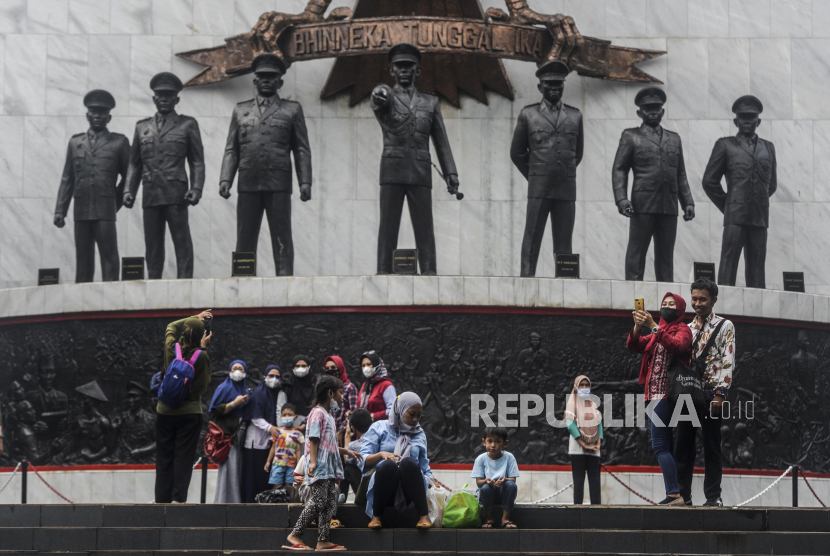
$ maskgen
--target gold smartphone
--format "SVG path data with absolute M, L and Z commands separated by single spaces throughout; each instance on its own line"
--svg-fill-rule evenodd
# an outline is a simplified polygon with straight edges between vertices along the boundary
M 644 299 L 642 298 L 636 298 L 635 301 L 635 310 L 644 310 Z

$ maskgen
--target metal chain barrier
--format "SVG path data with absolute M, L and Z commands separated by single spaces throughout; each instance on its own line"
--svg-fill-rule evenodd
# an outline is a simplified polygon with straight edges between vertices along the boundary
M 767 492 L 772 488 L 793 470 L 793 466 L 791 465 L 784 471 L 782 475 L 778 477 L 775 481 L 763 490 L 754 496 L 747 500 L 741 503 L 736 505 L 736 507 L 741 507 L 757 499 L 761 496 Z
M 1 489 L 0 487 L 0 493 L 1 493 L 7 488 L 18 471 L 21 467 L 23 462 L 19 462 L 15 468 L 14 469 L 11 475 Z
M 630 487 L 617 477 L 603 464 L 601 464 L 602 468 L 618 482 L 622 485 L 628 490 L 633 493 L 640 498 L 648 502 L 653 505 L 657 505 L 657 503 L 640 494 Z
M 194 470 L 198 467 L 201 462 L 203 458 L 200 456 L 194 465 L 192 469 Z
M 821 506 L 826 508 L 827 507 L 823 502 L 818 496 L 808 481 L 805 473 L 802 473 L 801 477 L 803 478 L 805 483 L 816 499 L 821 505 Z M 2 489 L 0 489 L 0 492 L 2 492 Z
M 39 473 L 33 464 L 29 461 L 29 466 L 38 478 L 51 490 L 62 499 L 71 504 L 75 503 L 69 499 L 61 494 L 44 479 Z
M 528 503 L 524 503 L 520 505 L 534 505 L 539 504 L 555 497 L 562 493 L 569 488 L 573 487 L 573 481 L 567 485 L 554 493 L 546 497 L 536 501 Z

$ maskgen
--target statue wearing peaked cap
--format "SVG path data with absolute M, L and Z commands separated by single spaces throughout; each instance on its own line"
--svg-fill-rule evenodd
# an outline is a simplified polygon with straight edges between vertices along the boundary
M 108 131 L 107 126 L 111 119 L 110 111 L 117 105 L 113 96 L 105 90 L 92 90 L 84 96 L 84 104 L 87 108 L 86 118 L 90 126 L 87 132 L 76 134 L 70 139 L 55 208 L 54 225 L 60 228 L 64 227 L 70 203 L 74 200 L 74 210 L 73 214 L 76 255 L 75 283 L 92 282 L 95 271 L 95 248 L 97 244 L 101 264 L 103 281 L 118 281 L 120 264 L 117 241 L 116 214 L 122 204 L 126 177 L 129 165 L 130 146 L 126 136 Z
M 287 67 L 282 58 L 266 51 L 253 59 L 254 83 L 257 90 L 256 98 L 237 104 L 233 112 L 220 174 L 220 195 L 228 200 L 234 179 L 238 171 L 237 234 L 236 252 L 257 252 L 259 234 L 264 213 L 268 222 L 277 276 L 293 276 L 294 256 L 291 201 L 293 186 L 291 154 L 293 154 L 301 200 L 305 202 L 311 199 L 312 175 L 311 150 L 302 106 L 297 102 L 280 98 L 279 93 Z
M 534 277 L 548 216 L 552 221 L 554 254 L 572 254 L 572 238 L 575 219 L 576 183 L 576 170 L 583 156 L 583 124 L 580 110 L 561 103 L 565 80 L 569 72 L 568 66 L 559 60 L 546 62 L 535 74 L 539 80 L 538 90 L 543 94 L 542 102 L 527 106 L 521 111 L 514 133 L 510 153 L 513 163 L 528 181 L 528 197 L 525 229 L 521 252 L 521 277 Z
M 678 202 L 683 210 L 684 220 L 689 221 L 695 217 L 694 203 L 687 178 L 681 140 L 678 134 L 660 126 L 664 112 L 666 93 L 658 87 L 647 87 L 638 92 L 634 101 L 638 108 L 637 114 L 643 121 L 642 126 L 623 131 L 612 168 L 612 181 L 614 197 L 620 214 L 629 218 L 629 237 L 625 263 L 625 280 L 644 280 L 646 257 L 650 243 L 654 238 L 654 264 L 656 281 L 673 282 L 673 254 L 677 230 Z M 628 171 L 634 173 L 630 201 L 628 195 Z
M 718 285 L 735 286 L 741 252 L 744 252 L 746 287 L 765 288 L 765 262 L 769 221 L 769 199 L 777 190 L 777 166 L 775 150 L 771 142 L 757 136 L 756 131 L 761 122 L 759 115 L 763 110 L 763 103 L 754 95 L 745 95 L 736 100 L 731 109 L 736 115 L 734 122 L 738 130 L 737 136 L 721 138 L 716 142 L 704 173 L 702 183 L 705 193 L 724 215 L 721 258 L 718 270 Z M 726 175 L 727 190 L 722 189 L 721 180 Z
M 144 186 L 142 202 L 147 271 L 149 279 L 162 279 L 165 257 L 165 228 L 169 227 L 176 254 L 178 278 L 193 278 L 194 253 L 188 218 L 188 205 L 197 205 L 201 197 L 205 178 L 204 152 L 198 123 L 194 118 L 178 114 L 175 110 L 183 84 L 177 76 L 167 71 L 154 76 L 150 83 L 157 112 L 155 116 L 137 122 L 131 152 L 124 206 L 132 209 L 140 184 Z M 186 162 L 190 171 L 189 182 L 185 168 Z

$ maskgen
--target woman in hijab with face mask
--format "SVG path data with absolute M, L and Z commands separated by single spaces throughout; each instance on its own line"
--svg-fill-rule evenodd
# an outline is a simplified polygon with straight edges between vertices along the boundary
M 155 503 L 186 502 L 198 440 L 202 427 L 202 397 L 209 387 L 211 378 L 211 364 L 206 348 L 211 338 L 211 334 L 206 335 L 203 320 L 212 316 L 208 309 L 199 315 L 170 323 L 166 330 L 163 358 L 165 371 L 176 357 L 176 345 L 180 346 L 183 359 L 188 361 L 193 360 L 195 375 L 189 391 L 182 404 L 172 408 L 159 399 L 156 410 L 156 460 Z
M 296 407 L 297 417 L 295 426 L 304 433 L 306 428 L 305 419 L 309 414 L 315 398 L 315 378 L 310 372 L 312 359 L 305 355 L 297 355 L 292 362 L 292 373 L 288 374 L 285 381 L 286 401 L 292 404 Z
M 387 370 L 383 361 L 376 352 L 371 351 L 364 354 L 361 361 L 362 372 L 366 380 L 361 387 L 359 394 L 359 407 L 367 409 L 372 416 L 373 421 L 386 420 L 391 413 L 392 408 L 397 396 L 394 385 L 387 375 Z
M 430 529 L 426 492 L 433 476 L 429 465 L 426 436 L 419 423 L 422 411 L 422 402 L 418 395 L 412 392 L 404 392 L 395 400 L 388 419 L 375 422 L 364 435 L 360 451 L 364 459 L 357 464 L 365 474 L 376 468 L 370 480 L 367 493 L 366 513 L 371 519 L 369 527 L 375 529 L 382 528 L 381 518 L 387 506 L 394 506 L 399 513 L 414 505 L 420 518 L 416 527 L 420 529 Z
M 243 455 L 242 478 L 242 502 L 254 504 L 256 495 L 271 488 L 269 484 L 269 472 L 264 470 L 270 451 L 270 440 L 272 436 L 278 436 L 278 412 L 286 402 L 286 396 L 281 387 L 281 368 L 275 364 L 266 367 L 265 378 L 251 394 L 250 400 L 245 409 L 242 417 L 246 424 Z
M 584 485 L 586 473 L 588 477 L 590 500 L 591 505 L 601 505 L 600 446 L 604 436 L 600 412 L 591 397 L 591 383 L 587 376 L 581 375 L 576 377 L 564 414 L 566 425 L 570 433 L 569 442 L 569 453 L 572 463 L 572 472 L 574 484 L 574 504 L 582 505 L 584 497 Z
M 631 351 L 643 354 L 639 377 L 639 383 L 645 387 L 645 401 L 647 406 L 651 400 L 659 400 L 652 414 L 648 415 L 650 422 L 652 446 L 661 468 L 667 497 L 659 505 L 683 506 L 685 503 L 679 492 L 676 463 L 672 452 L 672 430 L 669 425 L 673 409 L 667 399 L 667 369 L 673 356 L 679 358 L 680 362 L 688 366 L 691 359 L 692 336 L 689 328 L 683 321 L 686 305 L 685 300 L 677 294 L 667 292 L 663 299 L 660 312 L 661 316 L 659 324 L 655 324 L 649 312 L 642 310 L 633 311 L 634 327 L 627 339 L 627 348 Z
M 225 435 L 233 435 L 227 461 L 219 463 L 214 503 L 241 503 L 240 489 L 241 461 L 240 437 L 244 438 L 244 432 L 240 428 L 242 416 L 249 398 L 246 379 L 247 366 L 241 359 L 231 362 L 229 376 L 217 388 L 214 394 L 209 407 L 210 421 L 219 427 Z

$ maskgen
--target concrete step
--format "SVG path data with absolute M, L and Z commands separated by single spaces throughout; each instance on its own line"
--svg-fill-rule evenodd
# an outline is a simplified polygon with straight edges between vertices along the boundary
M 826 555 L 830 546 L 830 533 L 665 531 L 597 530 L 473 530 L 437 529 L 426 531 L 410 529 L 387 529 L 379 530 L 343 528 L 332 530 L 331 540 L 355 550 L 399 554 L 413 551 L 446 553 L 505 554 L 565 552 L 590 554 L 615 553 L 635 554 L 642 553 L 811 555 Z M 246 551 L 266 552 L 279 551 L 291 530 L 286 528 L 68 528 L 43 527 L 39 528 L 7 528 L 0 530 L 0 551 L 71 552 Z M 317 529 L 308 529 L 303 537 L 307 543 L 316 543 Z
M 664 530 L 710 532 L 830 532 L 830 510 L 789 508 L 749 509 L 717 508 L 676 508 L 629 506 L 533 506 L 517 506 L 512 517 L 522 530 L 577 530 L 582 529 L 644 531 Z M 262 505 L 72 505 L 0 505 L 0 528 L 30 528 L 45 527 L 80 528 L 182 528 L 292 527 L 302 511 L 302 506 L 284 504 Z M 339 507 L 337 517 L 348 528 L 365 528 L 369 520 L 363 508 L 348 504 Z M 387 528 L 413 528 L 417 520 L 414 510 L 400 515 L 390 511 L 382 517 Z

